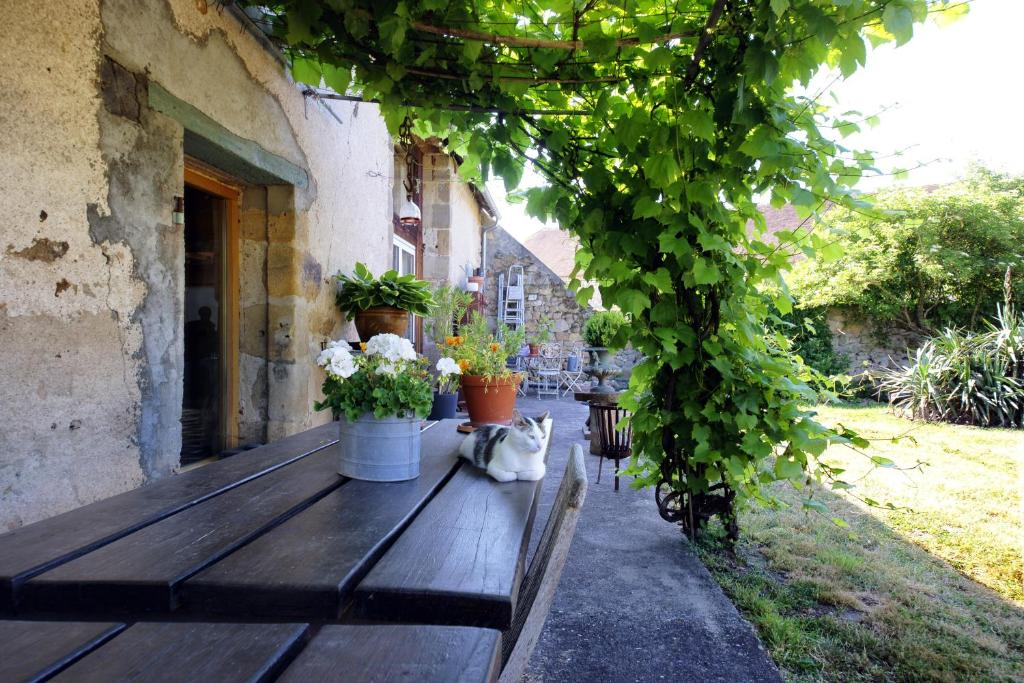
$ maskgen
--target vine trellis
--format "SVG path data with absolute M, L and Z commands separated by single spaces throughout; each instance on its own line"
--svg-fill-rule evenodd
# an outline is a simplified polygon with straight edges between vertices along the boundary
M 835 488 L 850 488 L 838 472 L 817 459 L 829 443 L 865 444 L 856 434 L 818 424 L 813 412 L 820 380 L 791 353 L 784 335 L 766 331 L 765 320 L 793 306 L 780 274 L 787 267 L 790 241 L 810 254 L 821 241 L 814 233 L 763 235 L 764 222 L 754 200 L 767 195 L 775 205 L 790 202 L 806 218 L 828 201 L 859 206 L 850 185 L 874 166 L 872 156 L 847 150 L 832 136 L 857 130 L 862 114 L 834 115 L 814 97 L 794 93 L 827 65 L 848 76 L 866 62 L 866 41 L 903 43 L 926 16 L 960 14 L 965 3 L 945 0 L 288 0 L 261 3 L 289 51 L 296 80 L 334 91 L 321 96 L 377 102 L 393 134 L 408 114 L 415 114 L 417 134 L 441 140 L 463 159 L 462 170 L 469 179 L 500 175 L 509 189 L 516 188 L 528 163 L 548 182 L 521 192 L 530 214 L 557 222 L 581 240 L 573 286 L 582 302 L 590 299 L 595 282 L 606 305 L 618 306 L 631 319 L 616 341 L 630 343 L 647 358 L 633 372 L 625 405 L 633 411 L 634 471 L 640 484 L 654 486 L 661 513 L 693 536 L 716 514 L 735 537 L 737 503 L 776 502 L 766 484 L 785 479 L 802 488 L 812 478 L 825 479 Z M 807 486 L 806 507 L 828 512 Z

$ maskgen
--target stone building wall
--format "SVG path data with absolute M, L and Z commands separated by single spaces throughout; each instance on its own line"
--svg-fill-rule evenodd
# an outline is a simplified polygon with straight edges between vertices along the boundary
M 838 309 L 831 309 L 827 317 L 827 323 L 832 334 L 833 348 L 837 354 L 845 355 L 849 360 L 849 373 L 856 374 L 874 368 L 891 368 L 906 365 L 911 354 L 920 344 L 920 337 L 908 331 L 894 327 L 885 331 L 885 340 L 880 340 L 872 322 L 860 320 Z
M 375 105 L 309 102 L 291 80 L 279 56 L 243 27 L 233 10 L 212 2 L 189 0 L 17 0 L 4 6 L 5 29 L 0 39 L 0 113 L 5 147 L 0 159 L 0 344 L 4 369 L 0 379 L 0 528 L 12 528 L 119 492 L 177 470 L 181 439 L 184 259 L 183 232 L 171 219 L 174 197 L 182 196 L 185 151 L 240 179 L 240 437 L 273 440 L 328 420 L 328 415 L 311 411 L 323 377 L 311 361 L 324 338 L 352 334 L 334 307 L 331 274 L 363 261 L 376 271 L 390 265 L 392 143 Z
M 582 340 L 582 326 L 592 311 L 589 307 L 580 306 L 564 281 L 539 258 L 499 226 L 488 235 L 485 292 L 488 320 L 493 323 L 497 320 L 498 286 L 498 275 L 502 273 L 507 275 L 509 267 L 514 264 L 523 265 L 526 281 L 526 300 L 525 323 L 528 341 L 536 330 L 539 316 L 546 315 L 554 322 L 554 340 L 561 342 L 574 342 Z

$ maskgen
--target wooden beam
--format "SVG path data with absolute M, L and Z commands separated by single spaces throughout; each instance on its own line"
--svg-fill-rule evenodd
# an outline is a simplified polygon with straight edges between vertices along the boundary
M 435 26 L 421 22 L 413 22 L 411 26 L 415 30 L 436 35 L 447 36 L 517 47 L 571 50 L 585 49 L 585 43 L 581 40 L 562 40 L 511 36 L 456 28 Z M 628 37 L 619 39 L 615 41 L 616 46 L 621 47 L 637 46 L 644 44 L 656 44 L 678 39 L 686 39 L 698 37 L 701 33 L 694 31 L 664 33 L 649 40 L 643 41 L 637 37 Z

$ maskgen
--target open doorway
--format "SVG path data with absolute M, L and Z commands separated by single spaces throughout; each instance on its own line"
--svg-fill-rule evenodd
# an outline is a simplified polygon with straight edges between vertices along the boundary
M 222 451 L 235 447 L 237 438 L 238 296 L 238 205 L 239 190 L 193 170 L 185 169 L 185 196 L 184 381 L 182 411 L 182 443 L 180 461 L 183 467 L 218 456 Z

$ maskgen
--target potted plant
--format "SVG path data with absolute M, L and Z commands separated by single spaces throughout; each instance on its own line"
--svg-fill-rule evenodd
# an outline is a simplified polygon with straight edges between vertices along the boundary
M 450 357 L 442 356 L 438 361 L 435 367 L 437 374 L 431 411 L 428 418 L 434 420 L 455 418 L 457 412 L 458 392 L 462 371 L 456 360 Z
M 435 345 L 439 350 L 444 348 L 446 341 L 454 336 L 456 323 L 462 320 L 473 300 L 472 294 L 449 284 L 444 284 L 436 287 L 431 294 L 435 304 L 429 316 L 424 320 L 424 329 L 428 338 L 432 340 Z
M 538 318 L 536 331 L 533 336 L 533 341 L 528 343 L 531 357 L 540 355 L 540 348 L 545 344 L 549 342 L 553 336 L 554 324 L 550 317 L 545 314 L 541 314 Z
M 357 263 L 352 277 L 339 272 L 335 277 L 341 285 L 336 298 L 337 305 L 349 320 L 353 320 L 361 340 L 366 341 L 376 335 L 389 333 L 401 336 L 406 333 L 410 314 L 424 316 L 429 314 L 434 306 L 428 283 L 417 279 L 412 275 L 400 275 L 394 270 L 387 271 L 376 279 L 364 263 Z
M 318 355 L 317 362 L 327 373 L 322 388 L 325 400 L 313 404 L 317 411 L 330 408 L 338 423 L 339 473 L 348 477 L 371 481 L 403 481 L 419 476 L 421 446 L 420 419 L 428 414 L 432 403 L 431 383 L 425 360 L 417 355 L 409 340 L 394 334 L 379 334 L 370 338 L 362 354 L 352 355 L 345 342 L 332 342 Z
M 462 371 L 461 384 L 462 395 L 466 402 L 471 425 L 475 427 L 485 424 L 511 424 L 517 391 L 523 376 L 508 368 L 508 358 L 515 355 L 523 343 L 525 334 L 521 331 L 513 331 L 502 323 L 500 339 L 492 333 L 482 315 L 474 312 L 469 323 L 461 328 L 462 335 L 452 347 L 452 354 Z
M 595 313 L 588 318 L 584 325 L 583 332 L 583 337 L 591 352 L 597 355 L 599 364 L 607 364 L 610 360 L 611 347 L 615 344 L 615 337 L 626 321 L 622 313 L 617 311 L 601 311 Z

